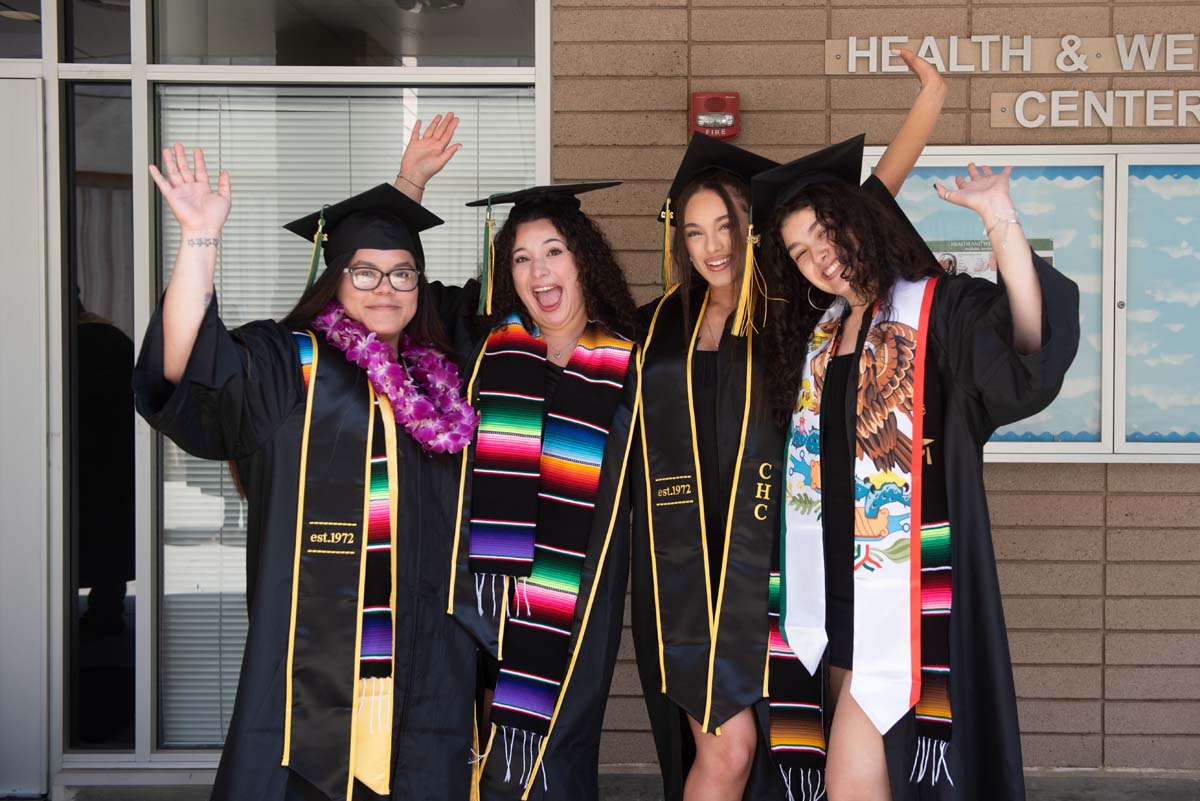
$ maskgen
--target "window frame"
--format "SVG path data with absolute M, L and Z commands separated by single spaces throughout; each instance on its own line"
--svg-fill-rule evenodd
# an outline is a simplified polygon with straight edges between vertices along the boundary
M 1117 301 L 1114 361 L 1117 391 L 1114 400 L 1114 434 L 1115 452 L 1120 455 L 1191 456 L 1200 457 L 1200 443 L 1140 443 L 1127 441 L 1127 407 L 1126 342 L 1128 327 L 1128 308 L 1124 307 L 1128 298 L 1129 195 L 1127 191 L 1130 167 L 1160 165 L 1200 166 L 1200 144 L 1185 151 L 1119 154 L 1117 158 L 1116 182 L 1121 190 L 1118 195 L 1116 253 L 1116 295 Z
M 1095 165 L 1103 169 L 1103 283 L 1102 288 L 1101 443 L 989 443 L 983 451 L 987 462 L 1137 463 L 1200 463 L 1200 443 L 1128 443 L 1124 442 L 1126 380 L 1124 363 L 1125 313 L 1117 304 L 1124 303 L 1127 277 L 1128 196 L 1126 190 L 1129 166 L 1145 164 L 1200 164 L 1200 144 L 1177 145 L 1069 145 L 933 146 L 925 148 L 916 166 L 963 166 L 969 161 L 985 162 L 995 166 L 1013 165 L 1022 166 Z M 886 149 L 881 145 L 865 148 L 863 177 L 868 176 Z
M 108 785 L 203 784 L 212 782 L 221 749 L 183 750 L 158 748 L 158 640 L 161 561 L 156 535 L 161 495 L 157 436 L 141 418 L 136 421 L 136 587 L 141 598 L 136 623 L 135 737 L 133 751 L 72 751 L 67 744 L 66 672 L 63 662 L 65 640 L 64 465 L 65 366 L 62 357 L 62 260 L 65 255 L 63 161 L 69 132 L 65 127 L 64 87 L 69 82 L 130 82 L 132 105 L 132 164 L 157 162 L 156 86 L 162 84 L 234 84 L 339 86 L 368 85 L 403 88 L 442 86 L 515 86 L 534 88 L 535 177 L 538 184 L 549 183 L 551 172 L 551 0 L 534 0 L 534 67 L 302 67 L 151 64 L 152 0 L 130 0 L 130 62 L 126 64 L 72 63 L 63 52 L 61 30 L 67 19 L 59 2 L 42 3 L 42 57 L 38 59 L 0 59 L 0 78 L 39 78 L 44 88 L 46 221 L 45 271 L 48 302 L 47 353 L 56 355 L 48 360 L 48 530 L 49 650 L 48 701 L 49 777 L 51 797 L 61 797 L 64 786 Z M 133 247 L 135 348 L 140 348 L 141 338 L 155 306 L 158 289 L 158 239 L 155 190 L 147 174 L 135 175 L 133 183 L 134 240 Z

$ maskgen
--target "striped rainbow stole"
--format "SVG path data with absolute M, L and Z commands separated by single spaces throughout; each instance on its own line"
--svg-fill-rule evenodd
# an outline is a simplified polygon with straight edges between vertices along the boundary
M 491 722 L 506 732 L 525 732 L 538 739 L 547 735 L 567 670 L 577 602 L 600 483 L 601 466 L 612 418 L 622 398 L 633 343 L 616 336 L 597 323 L 589 324 L 565 368 L 548 409 L 544 409 L 545 343 L 513 317 L 490 334 L 480 372 L 479 406 L 481 421 L 473 471 L 470 550 L 481 615 L 484 608 L 481 571 L 504 570 L 506 592 L 500 610 L 504 641 L 503 659 L 492 705 Z

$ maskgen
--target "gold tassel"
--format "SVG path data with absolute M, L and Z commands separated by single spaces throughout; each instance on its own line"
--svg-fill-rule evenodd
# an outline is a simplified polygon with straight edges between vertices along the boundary
M 745 256 L 738 303 L 735 313 L 732 329 L 733 334 L 740 337 L 745 336 L 753 325 L 753 320 L 757 304 L 758 295 L 763 293 L 765 282 L 759 273 L 754 254 L 754 247 L 760 239 L 754 233 L 753 222 L 748 225 Z
M 663 216 L 664 234 L 663 241 L 661 278 L 664 292 L 669 291 L 673 284 L 672 279 L 673 267 L 671 259 L 671 223 L 674 215 L 670 207 L 670 196 L 667 197 Z

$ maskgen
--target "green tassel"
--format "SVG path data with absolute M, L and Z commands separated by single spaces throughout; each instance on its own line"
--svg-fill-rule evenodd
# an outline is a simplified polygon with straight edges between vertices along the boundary
M 477 315 L 492 315 L 492 296 L 494 280 L 494 266 L 495 258 L 493 238 L 494 221 L 491 204 L 489 199 L 485 219 L 483 247 L 480 271 L 480 295 Z
M 306 290 L 312 286 L 316 279 L 317 269 L 321 256 L 323 243 L 326 238 L 324 233 L 325 221 L 324 213 L 327 206 L 323 206 L 319 214 L 318 226 L 313 239 L 313 248 L 305 288 Z

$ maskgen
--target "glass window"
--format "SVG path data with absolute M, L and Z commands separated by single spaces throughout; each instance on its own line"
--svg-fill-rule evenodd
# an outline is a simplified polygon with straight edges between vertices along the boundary
M 1071 166 L 1014 166 L 1011 190 L 1026 235 L 1036 252 L 1077 283 L 1080 289 L 1081 346 L 1056 400 L 1039 414 L 996 431 L 992 442 L 1021 443 L 1053 442 L 1098 443 L 1102 440 L 1103 292 L 1104 275 L 1103 246 L 1104 225 L 1103 166 L 1093 165 Z M 919 166 L 914 168 L 898 196 L 899 202 L 934 253 L 947 268 L 995 281 L 997 274 L 989 243 L 983 234 L 978 215 L 939 200 L 931 185 L 936 181 L 952 188 L 954 176 L 965 174 L 965 166 Z
M 325 66 L 533 66 L 534 0 L 389 0 L 385 2 L 348 2 L 344 0 L 234 2 L 227 0 L 199 0 L 184 2 L 154 1 L 155 62 L 174 64 L 302 65 Z
M 65 286 L 66 409 L 68 414 L 67 545 L 69 720 L 68 741 L 71 747 L 131 749 L 134 743 L 135 519 L 134 410 L 131 384 L 133 363 L 133 233 L 131 155 L 131 98 L 129 84 L 72 84 L 66 90 L 69 127 L 65 232 L 67 252 Z
M 1125 328 L 1125 442 L 1145 444 L 1200 443 L 1200 348 L 1194 328 L 1200 297 L 1200 248 L 1200 164 L 1151 164 L 1129 166 L 1127 188 L 1128 215 Z
M 62 26 L 63 36 L 62 61 L 78 63 L 130 63 L 130 11 L 129 0 L 64 0 L 62 8 L 67 17 Z
M 161 142 L 203 147 L 211 174 L 228 169 L 233 181 L 233 210 L 224 232 L 215 283 L 224 322 L 232 326 L 256 319 L 283 317 L 302 292 L 312 246 L 280 228 L 280 224 L 394 177 L 413 122 L 449 109 L 464 118 L 455 137 L 465 147 L 427 189 L 424 203 L 447 223 L 422 236 L 431 278 L 457 283 L 475 274 L 481 253 L 482 212 L 462 205 L 485 194 L 528 185 L 534 181 L 534 109 L 532 89 L 292 89 L 159 86 L 157 97 Z M 160 744 L 165 747 L 218 746 L 223 740 L 233 703 L 246 629 L 244 509 L 224 463 L 196 460 L 165 440 L 162 457 L 162 588 L 159 652 Z M 178 244 L 178 230 L 168 210 L 162 208 L 160 259 L 165 282 Z
M 39 0 L 0 0 L 0 58 L 41 58 L 41 20 Z

